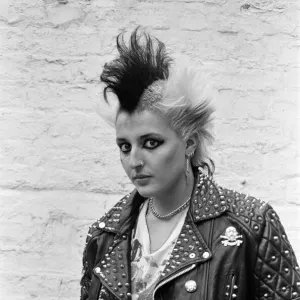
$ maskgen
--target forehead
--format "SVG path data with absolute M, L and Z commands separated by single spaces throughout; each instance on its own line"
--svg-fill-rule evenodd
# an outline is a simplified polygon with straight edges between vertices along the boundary
M 152 133 L 169 136 L 167 137 L 178 136 L 167 120 L 157 113 L 150 111 L 144 110 L 146 111 L 138 111 L 131 114 L 124 112 L 120 112 L 117 118 L 116 123 L 116 133 L 117 137 L 136 137 Z

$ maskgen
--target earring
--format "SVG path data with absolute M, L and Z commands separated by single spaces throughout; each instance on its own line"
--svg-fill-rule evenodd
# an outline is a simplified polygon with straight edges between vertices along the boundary
M 192 153 L 187 154 L 186 161 L 186 173 L 189 173 L 190 171 L 190 166 L 189 168 L 190 162 L 191 157 L 194 155 L 194 152 L 190 152 Z

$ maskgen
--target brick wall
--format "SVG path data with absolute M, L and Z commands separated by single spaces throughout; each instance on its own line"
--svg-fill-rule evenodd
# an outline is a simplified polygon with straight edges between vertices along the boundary
M 0 245 L 0 297 L 13 300 L 38 299 L 78 299 L 81 270 L 81 256 L 88 226 L 125 193 L 133 189 L 118 161 L 118 152 L 114 142 L 114 132 L 95 114 L 95 106 L 101 95 L 99 80 L 102 65 L 115 54 L 115 35 L 124 29 L 131 30 L 140 24 L 146 26 L 152 34 L 165 41 L 174 55 L 189 57 L 190 61 L 212 74 L 217 92 L 217 110 L 215 124 L 216 141 L 212 151 L 217 166 L 216 179 L 224 186 L 248 193 L 271 203 L 280 215 L 299 259 L 300 249 L 299 154 L 297 135 L 298 115 L 299 34 L 298 30 L 299 2 L 290 0 L 201 0 L 197 1 L 129 0 L 67 0 L 0 0 L 0 47 L 1 107 L 0 129 L 1 135 L 0 196 L 1 204 Z

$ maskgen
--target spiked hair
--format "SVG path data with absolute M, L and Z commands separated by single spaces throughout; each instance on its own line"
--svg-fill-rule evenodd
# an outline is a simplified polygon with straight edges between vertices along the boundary
M 117 49 L 120 56 L 116 59 L 105 65 L 101 77 L 101 81 L 106 84 L 104 91 L 104 98 L 107 103 L 107 92 L 111 91 L 118 97 L 120 108 L 124 111 L 131 113 L 138 107 L 143 92 L 154 82 L 158 80 L 164 80 L 168 78 L 169 74 L 169 67 L 172 60 L 168 55 L 164 43 L 144 32 L 140 32 L 138 26 L 131 35 L 129 46 L 126 45 L 123 34 L 119 34 L 117 38 Z
M 214 110 L 210 103 L 211 93 L 208 87 L 207 78 L 202 76 L 200 71 L 186 67 L 180 67 L 172 65 L 172 59 L 167 53 L 165 46 L 162 42 L 157 39 L 150 37 L 146 32 L 140 33 L 138 28 L 131 34 L 129 46 L 125 45 L 123 33 L 117 36 L 117 48 L 120 56 L 104 66 L 103 72 L 101 76 L 101 80 L 106 86 L 103 91 L 104 99 L 108 105 L 107 92 L 112 92 L 117 96 L 119 104 L 117 110 L 114 115 L 117 116 L 118 111 L 124 111 L 130 114 L 136 112 L 146 110 L 151 110 L 167 118 L 174 129 L 184 140 L 188 140 L 192 135 L 196 136 L 198 143 L 195 153 L 191 161 L 193 166 L 201 166 L 211 175 L 214 171 L 214 163 L 209 157 L 207 149 L 213 138 L 210 129 L 211 117 Z

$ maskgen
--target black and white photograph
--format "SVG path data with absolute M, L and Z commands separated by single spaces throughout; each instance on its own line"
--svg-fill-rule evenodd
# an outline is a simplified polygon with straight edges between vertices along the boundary
M 15 300 L 300 300 L 300 34 L 300 2 L 289 0 L 0 0 L 0 299 Z

